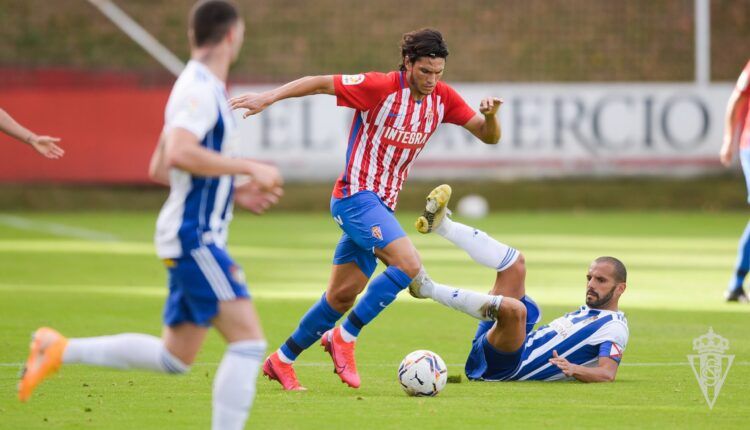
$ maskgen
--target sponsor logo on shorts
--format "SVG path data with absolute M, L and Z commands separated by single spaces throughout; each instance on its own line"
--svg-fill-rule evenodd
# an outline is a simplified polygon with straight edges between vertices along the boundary
M 345 85 L 357 85 L 361 83 L 365 80 L 365 78 L 364 74 L 357 74 L 355 75 L 342 75 L 342 84 Z
M 374 226 L 371 228 L 372 236 L 378 239 L 379 240 L 383 240 L 383 237 L 382 232 L 379 226 Z

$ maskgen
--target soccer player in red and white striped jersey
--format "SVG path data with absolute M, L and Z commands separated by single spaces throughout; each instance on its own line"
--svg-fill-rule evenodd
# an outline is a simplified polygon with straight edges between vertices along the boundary
M 449 50 L 439 31 L 423 29 L 403 35 L 400 70 L 387 73 L 374 72 L 351 75 L 308 76 L 266 92 L 246 94 L 229 101 L 234 109 L 246 109 L 245 117 L 259 113 L 279 100 L 316 94 L 335 95 L 338 105 L 355 109 L 349 136 L 343 172 L 336 182 L 331 202 L 332 216 L 344 231 L 334 254 L 332 273 L 326 293 L 303 317 L 297 329 L 281 347 L 266 360 L 263 371 L 268 377 L 279 381 L 286 390 L 303 390 L 291 365 L 299 354 L 319 339 L 334 361 L 335 369 L 342 381 L 355 388 L 361 385 L 354 358 L 355 341 L 362 327 L 371 321 L 394 300 L 419 272 L 422 265 L 417 251 L 393 215 L 399 192 L 416 158 L 441 123 L 452 123 L 463 127 L 487 144 L 498 143 L 501 132 L 497 114 L 502 100 L 493 96 L 480 101 L 479 114 L 470 108 L 455 90 L 441 80 Z M 363 291 L 375 268 L 377 257 L 389 267 L 374 279 L 362 298 L 339 327 L 334 325 L 354 304 L 357 295 Z

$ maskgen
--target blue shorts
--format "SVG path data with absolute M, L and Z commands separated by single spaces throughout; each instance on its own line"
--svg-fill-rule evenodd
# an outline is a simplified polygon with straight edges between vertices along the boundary
M 739 151 L 739 156 L 740 162 L 743 172 L 748 192 L 748 203 L 750 203 L 750 148 L 746 148 Z
M 522 361 L 526 346 L 526 342 L 516 351 L 511 353 L 501 352 L 491 345 L 487 339 L 487 332 L 493 325 L 487 325 L 485 331 L 476 335 L 470 352 L 465 365 L 465 373 L 470 380 L 502 380 L 514 373 Z M 535 324 L 541 320 L 541 311 L 536 303 L 529 296 L 525 296 L 520 300 L 526 307 L 527 313 L 526 336 L 532 331 Z
M 225 250 L 214 245 L 208 245 L 191 250 L 190 254 L 176 259 L 169 259 L 165 260 L 169 276 L 169 294 L 167 298 L 163 314 L 164 325 L 171 326 L 186 322 L 190 322 L 203 326 L 209 326 L 212 319 L 218 314 L 218 301 L 227 301 L 239 298 L 249 298 L 249 296 L 242 269 L 232 260 Z
M 376 194 L 370 191 L 361 191 L 353 195 L 341 199 L 331 198 L 331 214 L 343 231 L 343 233 L 334 253 L 333 264 L 337 265 L 354 262 L 369 279 L 375 269 L 377 262 L 374 252 L 375 248 L 382 249 L 394 240 L 406 236 L 406 234 L 396 219 L 391 209 L 386 206 Z

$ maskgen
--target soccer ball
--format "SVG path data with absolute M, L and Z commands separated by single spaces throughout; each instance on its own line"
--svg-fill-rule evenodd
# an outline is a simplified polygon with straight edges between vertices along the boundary
M 485 217 L 488 213 L 489 207 L 487 200 L 480 195 L 472 194 L 473 195 L 468 195 L 460 199 L 456 208 L 458 214 L 466 218 L 477 219 Z
M 413 396 L 435 396 L 443 390 L 447 381 L 447 367 L 443 359 L 433 352 L 425 350 L 417 350 L 407 355 L 400 364 L 398 371 L 398 376 L 401 386 L 408 395 Z

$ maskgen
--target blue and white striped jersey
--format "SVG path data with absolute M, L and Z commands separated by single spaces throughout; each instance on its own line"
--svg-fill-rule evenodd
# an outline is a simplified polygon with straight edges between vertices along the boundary
M 232 217 L 233 201 L 233 176 L 207 177 L 197 176 L 173 167 L 170 171 L 170 193 L 158 216 L 155 238 L 157 253 L 161 258 L 178 258 L 203 245 L 213 244 L 223 248 L 226 244 L 229 223 Z M 230 156 L 236 152 L 235 144 L 237 127 L 230 108 L 224 82 L 218 78 L 204 65 L 197 61 L 190 61 L 175 83 L 165 110 L 165 133 L 175 128 L 183 128 L 196 136 L 203 147 Z
M 627 322 L 624 313 L 590 308 L 584 305 L 577 310 L 560 317 L 530 333 L 527 337 L 520 364 L 513 373 L 503 380 L 544 380 L 549 381 L 567 378 L 560 369 L 548 362 L 553 350 L 557 351 L 558 355 L 575 364 L 593 367 L 597 365 L 599 357 L 607 356 L 619 363 L 627 344 L 629 333 Z

